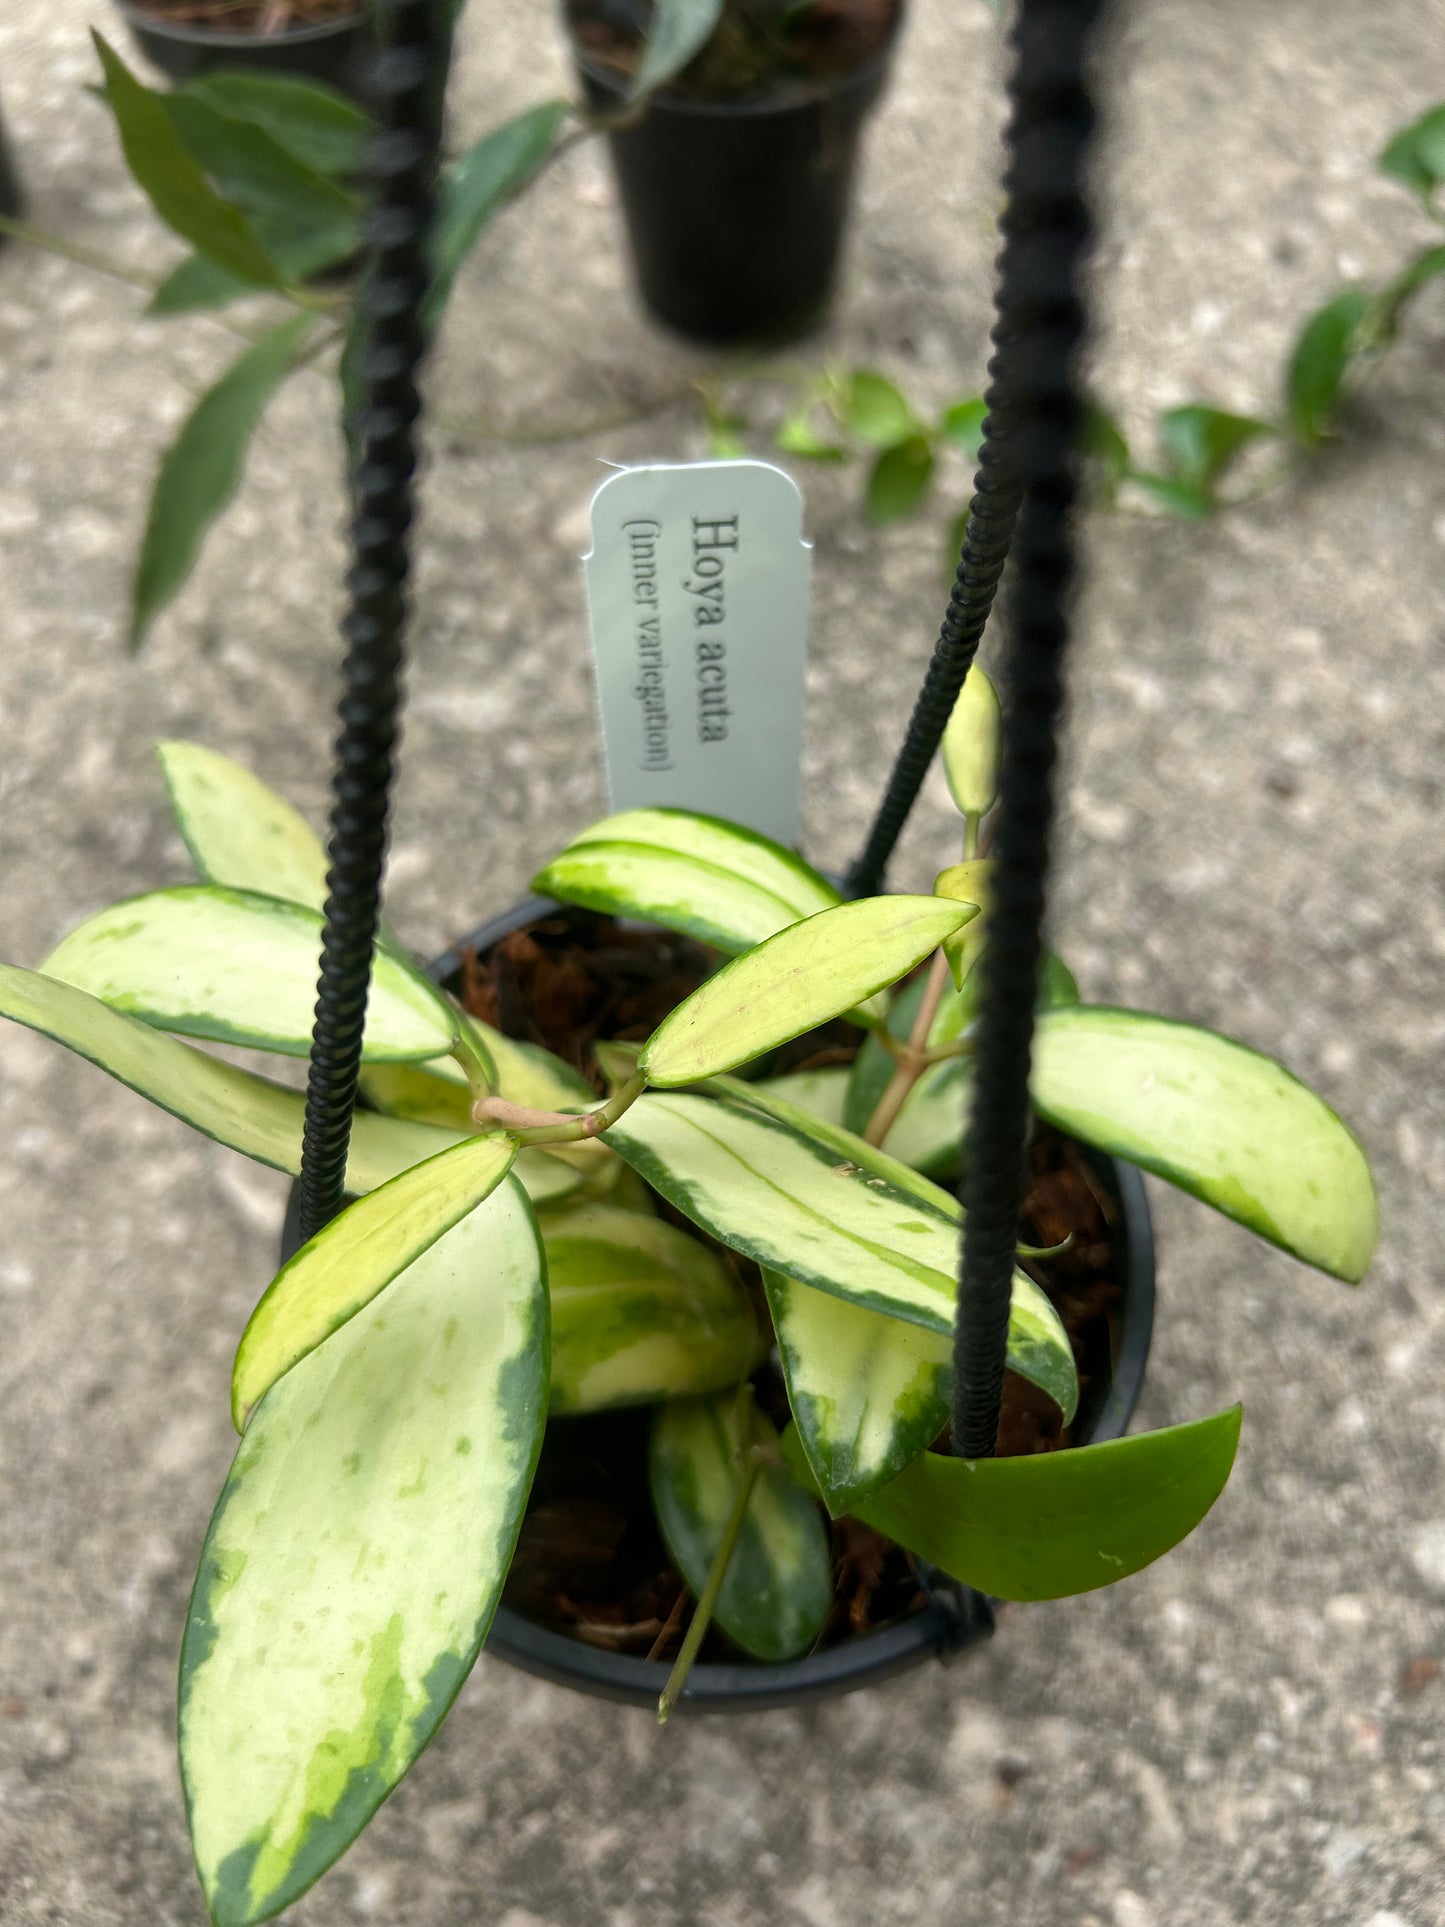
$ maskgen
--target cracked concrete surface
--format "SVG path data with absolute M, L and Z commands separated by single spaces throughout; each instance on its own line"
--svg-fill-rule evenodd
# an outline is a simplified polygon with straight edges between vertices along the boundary
M 876 1920 L 1020 1927 L 1430 1927 L 1442 1917 L 1445 1311 L 1437 1283 L 1445 1214 L 1440 793 L 1445 741 L 1445 285 L 1424 297 L 1339 447 L 1294 485 L 1202 528 L 1092 515 L 1056 932 L 1091 994 L 1212 1022 L 1285 1057 L 1356 1124 L 1377 1163 L 1385 1228 L 1378 1264 L 1357 1293 L 1315 1276 L 1158 1185 L 1162 1319 L 1140 1423 L 1178 1421 L 1242 1396 L 1247 1422 L 1235 1480 L 1194 1541 L 1114 1592 L 1012 1612 L 981 1655 L 820 1708 L 668 1730 L 482 1662 L 439 1739 L 360 1846 L 292 1915 L 307 1927 L 384 1920 L 392 1927 L 871 1927 Z M 171 1739 L 175 1656 L 191 1566 L 231 1449 L 224 1385 L 234 1336 L 271 1269 L 283 1188 L 26 1033 L 0 1035 L 0 1918 L 7 1927 L 199 1924 Z M 99 903 L 186 874 L 149 748 L 159 735 L 195 736 L 243 758 L 315 815 L 323 806 L 337 642 L 340 494 L 329 388 L 297 380 L 258 439 L 241 495 L 186 592 L 138 662 L 121 649 L 126 576 L 152 465 L 187 396 L 232 350 L 212 326 L 142 322 L 135 290 L 13 246 L 0 253 L 0 955 L 28 964 Z M 518 892 L 534 865 L 600 806 L 577 555 L 598 462 L 698 452 L 697 422 L 684 408 L 574 443 L 478 442 L 478 429 L 581 423 L 666 398 L 699 365 L 633 311 L 603 159 L 581 149 L 503 219 L 465 274 L 440 362 L 390 908 L 419 946 L 433 946 Z M 1198 395 L 1267 410 L 1294 323 L 1346 277 L 1380 275 L 1425 231 L 1418 211 L 1370 165 L 1386 134 L 1445 91 L 1435 4 L 1136 0 L 1112 46 L 1097 385 L 1139 435 L 1157 407 Z M 871 139 L 847 286 L 823 352 L 883 366 L 930 403 L 977 384 L 988 321 L 1000 53 L 979 0 L 916 0 L 895 86 Z M 858 520 L 855 476 L 805 476 L 817 556 L 806 790 L 809 852 L 837 865 L 859 835 L 939 616 L 938 514 L 878 535 Z M 38 222 L 142 268 L 174 258 L 119 170 L 105 115 L 82 94 L 98 0 L 0 11 L 0 93 Z M 564 80 L 547 10 L 471 0 L 457 92 L 458 125 L 476 130 Z M 933 788 L 895 873 L 919 881 L 949 854 L 948 814 Z

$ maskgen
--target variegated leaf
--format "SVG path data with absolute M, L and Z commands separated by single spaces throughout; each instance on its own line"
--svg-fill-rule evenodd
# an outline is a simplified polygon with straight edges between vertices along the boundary
M 658 1192 L 712 1235 L 772 1270 L 864 1308 L 908 1321 L 946 1338 L 953 1330 L 960 1234 L 956 1203 L 910 1171 L 905 1186 L 884 1175 L 883 1154 L 871 1152 L 855 1161 L 839 1157 L 838 1142 L 851 1136 L 822 1125 L 815 1130 L 757 1111 L 741 1099 L 668 1092 L 642 1095 L 608 1132 L 608 1139 Z M 1077 1387 L 1071 1345 L 1048 1299 L 1031 1280 L 1016 1272 L 1010 1328 L 1010 1363 L 1073 1416 Z
M 310 1053 L 323 925 L 317 912 L 284 900 L 214 885 L 193 885 L 153 893 L 110 906 L 67 936 L 42 966 L 42 970 L 164 1030 L 300 1056 Z M 364 1055 L 374 1061 L 436 1058 L 451 1050 L 458 1036 L 455 1014 L 428 980 L 385 950 L 376 950 L 368 1002 Z
M 232 1416 L 238 1430 L 271 1386 L 362 1309 L 457 1222 L 490 1195 L 511 1168 L 518 1146 L 509 1134 L 471 1137 L 391 1180 L 341 1212 L 283 1266 L 253 1311 L 239 1344 L 232 1376 Z
M 1362 1148 L 1331 1108 L 1276 1061 L 1206 1029 L 1126 1010 L 1078 1005 L 1041 1016 L 1036 1031 L 1031 1089 L 1040 1116 L 1085 1140 L 1165 1177 L 1289 1252 L 1346 1282 L 1359 1282 L 1368 1268 L 1379 1231 L 1373 1179 Z
M 541 1217 L 552 1314 L 551 1410 L 559 1414 L 579 1413 L 734 1387 L 759 1363 L 760 1343 L 757 1321 L 745 1293 L 712 1252 L 699 1241 L 652 1217 L 606 1205 L 567 1207 Z
M 833 1577 L 827 1532 L 817 1507 L 780 1461 L 761 1466 L 717 1600 L 713 1618 L 745 1651 L 770 1662 L 796 1657 L 814 1645 L 832 1605 Z M 721 1545 L 742 1474 L 742 1439 L 736 1395 L 722 1394 L 706 1399 L 675 1400 L 661 1408 L 653 1425 L 649 1462 L 653 1504 L 668 1550 L 694 1596 L 700 1595 Z M 777 1436 L 765 1416 L 754 1410 L 749 1413 L 749 1440 L 775 1445 Z
M 547 1400 L 547 1303 L 536 1227 L 520 1188 L 510 1179 L 420 1256 L 389 1288 L 271 1388 L 241 1443 L 203 1547 L 182 1649 L 180 1692 L 181 1761 L 196 1863 L 216 1927 L 250 1927 L 289 1906 L 351 1843 L 431 1738 L 469 1672 L 490 1625 L 516 1539 L 541 1440 Z
M 676 809 L 637 809 L 608 816 L 575 838 L 532 882 L 538 893 L 614 915 L 648 921 L 734 953 L 743 950 L 797 921 L 841 902 L 839 892 L 791 851 L 765 837 L 720 819 Z
M 972 906 L 948 905 L 933 897 L 894 895 L 842 904 L 793 925 L 734 959 L 677 1006 L 647 1040 L 637 1064 L 653 1087 L 675 1087 L 730 1070 L 856 1006 L 905 975 L 974 913 Z

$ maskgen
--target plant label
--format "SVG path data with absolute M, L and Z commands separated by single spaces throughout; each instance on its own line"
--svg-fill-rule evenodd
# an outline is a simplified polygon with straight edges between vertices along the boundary
M 802 537 L 802 497 L 792 478 L 768 463 L 744 460 L 639 467 L 618 472 L 598 489 L 591 504 L 592 549 L 584 561 L 609 793 L 613 810 L 659 805 L 689 808 L 735 820 L 790 846 L 798 840 L 801 747 L 811 548 Z

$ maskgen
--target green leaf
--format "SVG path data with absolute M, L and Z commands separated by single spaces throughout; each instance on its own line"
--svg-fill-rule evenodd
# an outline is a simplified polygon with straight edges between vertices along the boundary
M 865 486 L 864 507 L 873 523 L 882 525 L 906 517 L 922 502 L 931 484 L 935 463 L 933 448 L 926 435 L 916 434 L 880 452 L 872 467 Z
M 1417 293 L 1432 280 L 1445 274 L 1445 243 L 1434 245 L 1417 253 L 1376 297 L 1365 324 L 1373 347 L 1387 346 L 1395 337 L 1403 311 Z
M 315 912 L 281 899 L 215 885 L 190 885 L 130 899 L 98 913 L 65 938 L 42 966 L 44 974 L 68 982 L 161 1029 L 303 1057 L 310 1053 L 323 922 Z M 386 950 L 374 954 L 363 1055 L 375 1061 L 425 1059 L 449 1052 L 458 1038 L 456 1016 L 433 985 Z
M 816 401 L 811 398 L 787 416 L 776 432 L 774 439 L 775 446 L 782 451 L 800 458 L 816 462 L 835 463 L 848 460 L 849 450 L 819 433 L 813 418 Z
M 1075 1449 L 974 1462 L 927 1452 L 912 1462 L 896 1481 L 853 1510 L 859 1519 L 962 1582 L 996 1598 L 1026 1601 L 1067 1597 L 1113 1584 L 1155 1561 L 1189 1534 L 1207 1514 L 1227 1482 L 1237 1447 L 1241 1414 L 1237 1406 L 1204 1420 Z M 804 1481 L 808 1463 L 792 1430 L 783 1437 L 783 1456 Z
M 516 1539 L 541 1440 L 547 1400 L 547 1304 L 537 1231 L 520 1189 L 510 1180 L 428 1249 L 387 1290 L 285 1376 L 264 1399 L 240 1446 L 203 1546 L 182 1647 L 179 1714 L 182 1771 L 196 1863 L 216 1927 L 248 1927 L 286 1908 L 340 1856 L 432 1737 L 472 1667 L 492 1620 Z
M 435 329 L 448 299 L 457 272 L 500 208 L 534 177 L 549 155 L 558 130 L 569 110 L 569 102 L 558 98 L 530 108 L 492 131 L 457 157 L 442 177 L 433 250 L 433 278 L 425 309 L 426 326 Z
M 956 1200 L 861 1143 L 855 1161 L 839 1155 L 850 1134 L 766 1115 L 734 1096 L 702 1097 L 669 1092 L 645 1094 L 628 1109 L 606 1137 L 650 1185 L 693 1222 L 762 1266 L 836 1296 L 948 1337 L 953 1330 L 960 1235 Z M 1047 1298 L 1026 1275 L 1015 1273 L 1009 1338 L 1010 1364 L 1072 1414 L 1077 1394 L 1071 1346 Z
M 671 809 L 640 809 L 609 816 L 579 835 L 532 880 L 537 893 L 609 914 L 652 922 L 731 952 L 743 950 L 795 922 L 842 901 L 837 890 L 793 852 L 763 836 L 717 818 Z
M 160 95 L 139 83 L 101 35 L 91 32 L 104 70 L 106 93 L 116 121 L 128 167 L 160 217 L 179 236 L 214 264 L 262 287 L 278 287 L 282 277 L 241 211 L 215 192 L 188 153 Z
M 360 242 L 360 203 L 357 196 L 295 156 L 262 125 L 224 110 L 196 83 L 157 96 L 188 153 L 226 199 L 245 214 L 269 258 L 287 279 L 296 279 L 354 253 Z
M 1428 109 L 1421 117 L 1396 133 L 1379 156 L 1377 164 L 1383 173 L 1399 181 L 1416 193 L 1428 209 L 1436 191 L 1445 179 L 1445 101 Z
M 1241 450 L 1252 442 L 1276 433 L 1271 423 L 1193 403 L 1164 412 L 1158 420 L 1161 441 L 1175 476 L 1212 499 L 1214 487 Z
M 760 1361 L 758 1324 L 745 1294 L 714 1254 L 696 1239 L 653 1217 L 605 1204 L 561 1208 L 542 1217 L 552 1318 L 551 1412 L 567 1415 L 709 1392 L 738 1384 Z
M 294 159 L 331 180 L 358 175 L 364 164 L 367 143 L 376 125 L 350 98 L 323 84 L 276 73 L 222 69 L 188 81 L 172 94 L 200 100 L 223 113 L 259 126 Z
M 758 1659 L 777 1662 L 799 1656 L 814 1646 L 831 1608 L 834 1588 L 828 1535 L 816 1505 L 781 1462 L 765 1462 L 760 1468 L 716 1604 L 714 1618 L 738 1645 Z M 649 1465 L 653 1503 L 668 1551 L 694 1596 L 702 1594 L 737 1494 L 744 1446 L 735 1396 L 673 1401 L 660 1409 L 652 1428 Z M 750 1443 L 775 1445 L 777 1436 L 766 1417 L 755 1410 L 749 1414 Z
M 1126 479 L 1140 489 L 1168 514 L 1182 520 L 1205 520 L 1214 512 L 1215 504 L 1210 494 L 1193 483 L 1145 471 L 1131 471 Z
M 844 377 L 835 400 L 835 411 L 847 433 L 867 445 L 885 450 L 918 433 L 919 424 L 910 405 L 896 385 L 877 372 L 859 369 Z
M 217 310 L 256 292 L 255 284 L 219 267 L 200 254 L 193 254 L 181 262 L 160 284 L 146 307 L 146 313 L 155 316 Z
M 1106 501 L 1112 501 L 1119 484 L 1129 472 L 1131 464 L 1129 447 L 1123 433 L 1112 416 L 1095 402 L 1086 403 L 1080 447 L 1085 457 L 1098 463 L 1102 476 Z
M 151 625 L 188 579 L 210 526 L 230 502 L 239 484 L 250 439 L 275 391 L 290 372 L 316 320 L 302 314 L 275 327 L 253 344 L 200 399 L 162 460 L 153 491 L 134 581 L 130 644 L 139 647 Z
M 490 1196 L 510 1170 L 518 1148 L 515 1137 L 497 1133 L 471 1137 L 401 1174 L 340 1213 L 282 1267 L 255 1308 L 240 1340 L 232 1375 L 232 1418 L 238 1432 L 271 1387 L 375 1298 L 448 1231 Z
M 641 61 L 629 92 L 629 99 L 637 100 L 669 81 L 687 65 L 711 37 L 721 15 L 723 0 L 654 0 L 649 34 Z
M 976 664 L 969 671 L 945 729 L 941 745 L 946 778 L 956 806 L 966 816 L 983 817 L 996 800 L 1000 744 L 1000 704 L 995 688 L 987 674 Z
M 939 421 L 939 432 L 958 447 L 970 461 L 976 460 L 982 445 L 984 424 L 988 410 L 982 397 L 954 402 L 945 410 Z
M 765 1109 L 767 1100 L 780 1101 L 809 1115 L 811 1119 L 836 1127 L 843 1127 L 845 1103 L 850 1073 L 846 1065 L 828 1065 L 822 1067 L 797 1071 L 758 1081 L 747 1088 L 761 1097 Z M 741 1086 L 743 1080 L 728 1080 Z M 873 1040 L 865 1037 L 865 1045 Z
M 264 1164 L 296 1175 L 300 1167 L 305 1096 L 184 1044 L 66 984 L 13 966 L 0 965 L 0 1013 L 58 1042 L 205 1135 Z M 354 1118 L 345 1185 L 351 1194 L 362 1194 L 458 1141 L 455 1133 L 359 1111 Z
M 1141 1013 L 1104 1007 L 1078 1006 L 1047 1013 L 1037 1021 L 1031 1089 L 1037 1112 L 1060 1128 L 1166 1178 L 1289 1252 L 1347 1282 L 1359 1282 L 1369 1266 L 1379 1227 L 1371 1172 L 1360 1146 L 1331 1108 L 1277 1062 L 1213 1032 Z
M 906 974 L 966 920 L 967 910 L 930 897 L 891 895 L 838 905 L 788 927 L 728 963 L 673 1010 L 648 1039 L 638 1063 L 652 1086 L 681 1086 L 737 1066 L 857 1005 Z
M 1317 446 L 1331 431 L 1347 371 L 1361 347 L 1361 328 L 1369 309 L 1369 297 L 1363 289 L 1351 288 L 1334 297 L 1312 316 L 1298 336 L 1286 373 L 1286 397 L 1289 420 L 1298 439 L 1307 447 Z
M 936 1440 L 948 1421 L 953 1342 L 921 1327 L 852 1304 L 766 1269 L 764 1280 L 790 1403 L 800 1438 L 825 1503 L 834 1517 L 848 1511 L 897 1475 Z

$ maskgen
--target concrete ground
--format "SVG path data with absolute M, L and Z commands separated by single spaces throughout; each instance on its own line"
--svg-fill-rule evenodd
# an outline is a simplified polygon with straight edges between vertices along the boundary
M 1206 527 L 1092 515 L 1056 932 L 1089 993 L 1212 1022 L 1281 1055 L 1356 1124 L 1379 1170 L 1385 1236 L 1373 1274 L 1356 1293 L 1317 1277 L 1158 1185 L 1163 1315 L 1140 1423 L 1164 1424 L 1245 1400 L 1240 1466 L 1208 1525 L 1175 1556 L 1110 1593 L 1012 1612 L 980 1656 L 817 1709 L 669 1729 L 481 1663 L 440 1738 L 358 1848 L 291 1916 L 306 1927 L 693 1927 L 936 1927 L 1431 1927 L 1442 1918 L 1445 1306 L 1436 1287 L 1445 1221 L 1440 797 L 1445 753 L 1445 286 L 1423 299 L 1341 446 L 1301 481 Z M 26 1033 L 0 1035 L 0 1920 L 8 1927 L 193 1927 L 204 1918 L 187 1851 L 172 1736 L 175 1653 L 193 1560 L 232 1447 L 225 1388 L 233 1338 L 271 1269 L 284 1188 Z M 149 749 L 160 735 L 194 736 L 243 758 L 315 815 L 323 809 L 337 648 L 339 465 L 329 386 L 298 379 L 260 435 L 239 501 L 142 658 L 122 654 L 123 601 L 149 474 L 188 394 L 233 351 L 209 323 L 145 324 L 133 288 L 14 246 L 0 254 L 0 955 L 29 964 L 99 903 L 187 874 Z M 601 806 L 577 556 L 599 462 L 699 451 L 687 409 L 568 443 L 484 439 L 639 411 L 699 367 L 634 312 L 603 156 L 584 148 L 503 219 L 464 277 L 439 365 L 391 911 L 423 948 L 514 897 L 535 865 Z M 1445 91 L 1438 5 L 1397 0 L 1137 0 L 1113 46 L 1098 387 L 1139 434 L 1156 408 L 1196 395 L 1267 410 L 1294 323 L 1345 278 L 1385 273 L 1426 225 L 1370 163 L 1388 133 Z M 988 317 L 1001 54 L 982 0 L 916 0 L 895 87 L 872 136 L 847 287 L 822 352 L 884 367 L 930 403 L 977 385 Z M 855 846 L 938 621 L 941 511 L 879 535 L 859 521 L 855 476 L 806 476 L 817 569 L 806 790 L 809 851 L 835 865 Z M 83 94 L 99 0 L 0 8 L 0 94 L 40 224 L 147 270 L 175 255 L 121 174 L 106 115 Z M 473 131 L 564 82 L 547 10 L 471 0 L 457 92 L 458 126 Z M 949 853 L 948 814 L 933 790 L 896 873 L 918 883 Z

